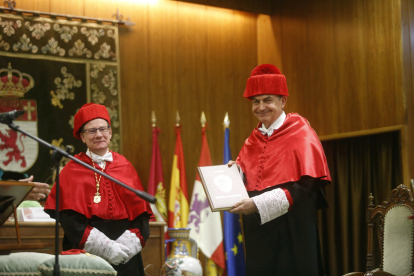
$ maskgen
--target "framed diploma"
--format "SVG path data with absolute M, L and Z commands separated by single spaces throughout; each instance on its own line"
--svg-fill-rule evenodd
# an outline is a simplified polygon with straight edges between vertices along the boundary
M 236 165 L 229 167 L 225 165 L 198 167 L 199 175 L 210 205 L 211 210 L 214 212 L 232 209 L 234 204 L 243 199 L 248 199 L 249 197 L 245 188 L 243 181 Z

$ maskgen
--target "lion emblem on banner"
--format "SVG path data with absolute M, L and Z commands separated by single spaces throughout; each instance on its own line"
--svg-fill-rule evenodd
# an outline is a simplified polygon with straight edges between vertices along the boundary
M 22 161 L 20 165 L 21 165 L 22 168 L 26 168 L 26 160 L 24 156 L 22 154 L 24 151 L 24 143 L 22 141 L 22 137 L 23 137 L 27 136 L 23 134 L 17 135 L 19 134 L 11 129 L 6 129 L 7 135 L 6 135 L 1 132 L 0 133 L 0 140 L 1 142 L 0 147 L 0 151 L 6 151 L 7 151 L 6 156 L 9 158 L 5 161 L 3 161 L 3 163 L 6 167 L 8 164 L 14 160 L 17 162 Z M 23 148 L 22 150 L 20 150 L 17 144 L 17 140 L 19 136 L 19 141 L 21 145 Z M 12 149 L 9 151 L 6 150 Z
M 19 99 L 34 86 L 34 79 L 29 75 L 12 68 L 10 62 L 7 68 L 0 69 L 0 102 L 0 113 L 16 110 L 25 110 L 25 114 L 15 120 L 17 125 L 32 135 L 37 136 L 37 104 L 35 100 L 25 99 Z M 0 168 L 3 170 L 9 170 L 19 172 L 27 171 L 36 161 L 38 154 L 38 146 L 37 142 L 31 139 L 26 139 L 26 135 L 17 132 L 9 128 L 7 125 L 1 124 L 0 127 Z

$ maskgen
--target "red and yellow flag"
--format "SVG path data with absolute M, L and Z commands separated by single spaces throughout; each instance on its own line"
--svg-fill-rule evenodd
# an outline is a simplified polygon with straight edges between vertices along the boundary
M 187 226 L 189 208 L 187 191 L 187 187 L 185 167 L 183 149 L 180 130 L 180 126 L 176 126 L 176 142 L 175 153 L 173 159 L 173 163 L 171 180 L 169 201 L 168 208 L 168 227 L 173 228 L 183 228 Z
M 156 204 L 150 204 L 155 218 L 150 220 L 155 221 L 167 222 L 167 211 L 166 198 L 164 184 L 161 156 L 158 141 L 158 136 L 160 129 L 156 127 L 153 127 L 152 134 L 152 154 L 150 174 L 149 178 L 148 191 L 149 194 L 154 196 L 157 200 Z

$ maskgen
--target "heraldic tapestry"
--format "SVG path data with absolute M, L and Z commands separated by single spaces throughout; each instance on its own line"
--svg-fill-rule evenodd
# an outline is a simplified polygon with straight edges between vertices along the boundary
M 13 122 L 21 129 L 53 145 L 63 148 L 70 144 L 74 149 L 73 154 L 87 150 L 82 141 L 73 137 L 74 114 L 88 101 L 105 105 L 109 111 L 113 133 L 110 149 L 117 152 L 121 150 L 119 109 L 120 105 L 119 63 L 118 56 L 118 26 L 103 25 L 65 20 L 55 20 L 39 17 L 26 17 L 9 14 L 0 14 L 0 112 L 5 112 L 22 109 L 27 112 Z M 51 150 L 26 136 L 10 129 L 7 125 L 0 124 L 0 169 L 4 171 L 13 171 L 35 176 L 35 181 L 52 183 L 53 168 L 50 158 Z M 63 165 L 69 160 L 62 160 Z

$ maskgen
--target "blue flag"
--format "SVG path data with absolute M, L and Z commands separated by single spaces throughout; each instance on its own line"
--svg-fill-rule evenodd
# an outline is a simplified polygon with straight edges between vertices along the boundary
M 243 240 L 240 215 L 236 214 L 232 214 L 224 210 L 224 246 L 226 256 L 226 260 L 227 276 L 245 276 L 245 258 Z M 225 128 L 223 163 L 227 164 L 230 159 L 231 161 L 231 154 L 229 144 L 229 128 Z

